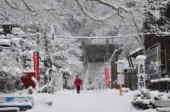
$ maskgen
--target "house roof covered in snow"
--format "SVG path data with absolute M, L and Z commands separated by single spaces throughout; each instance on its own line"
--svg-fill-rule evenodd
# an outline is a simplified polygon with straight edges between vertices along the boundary
M 145 33 L 145 35 L 152 35 L 154 38 L 156 35 L 156 38 L 170 38 L 170 32 L 166 31 L 168 32 L 164 32 L 152 33 Z
M 161 78 L 159 79 L 155 79 L 151 80 L 152 83 L 161 82 L 170 82 L 170 78 Z
M 146 58 L 146 56 L 144 55 L 138 55 L 136 58 L 136 60 L 145 60 Z
M 126 60 L 122 59 L 120 59 L 116 62 L 119 63 L 126 63 Z
M 138 48 L 134 50 L 131 52 L 130 51 L 129 57 L 136 57 L 136 56 L 144 54 L 144 48 L 140 47 L 141 48 Z

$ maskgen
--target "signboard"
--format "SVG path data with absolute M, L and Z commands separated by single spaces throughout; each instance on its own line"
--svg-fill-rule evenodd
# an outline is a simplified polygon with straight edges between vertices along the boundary
M 40 75 L 38 74 L 40 74 L 39 61 L 39 54 L 36 50 L 34 53 L 33 51 L 33 58 L 32 56 L 33 60 L 33 70 L 35 73 L 35 78 L 38 80 L 40 80 Z
M 27 88 L 31 87 L 34 88 L 36 87 L 36 84 L 34 80 L 33 81 L 33 76 L 36 80 L 40 80 L 40 75 L 39 60 L 39 53 L 37 52 L 33 52 L 32 56 L 33 68 L 33 72 L 23 72 L 24 75 L 21 77 L 21 81 L 22 81 L 24 87 Z
M 138 77 L 138 88 L 144 88 L 145 86 L 145 74 L 140 74 Z
M 110 68 L 106 67 L 104 69 L 104 78 L 106 87 L 109 87 L 110 81 L 111 83 L 110 76 L 109 69 Z

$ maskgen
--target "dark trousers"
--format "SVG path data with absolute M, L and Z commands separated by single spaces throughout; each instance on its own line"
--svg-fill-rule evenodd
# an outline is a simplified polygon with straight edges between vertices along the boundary
M 80 86 L 76 86 L 76 91 L 79 95 L 80 91 Z

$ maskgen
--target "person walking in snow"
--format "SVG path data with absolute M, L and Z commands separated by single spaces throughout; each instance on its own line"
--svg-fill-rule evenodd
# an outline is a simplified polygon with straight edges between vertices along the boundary
M 80 91 L 80 88 L 82 84 L 82 80 L 80 79 L 78 75 L 77 75 L 74 81 L 74 85 L 76 86 L 76 91 L 79 95 Z

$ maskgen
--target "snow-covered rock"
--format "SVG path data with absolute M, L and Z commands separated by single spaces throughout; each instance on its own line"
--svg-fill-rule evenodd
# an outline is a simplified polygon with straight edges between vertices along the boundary
M 135 95 L 133 101 L 132 99 L 132 104 L 136 107 L 144 109 L 153 108 L 159 108 L 170 107 L 170 97 L 169 99 L 168 94 L 164 93 L 161 93 L 157 91 L 150 91 L 145 89 L 144 91 L 144 89 Z

